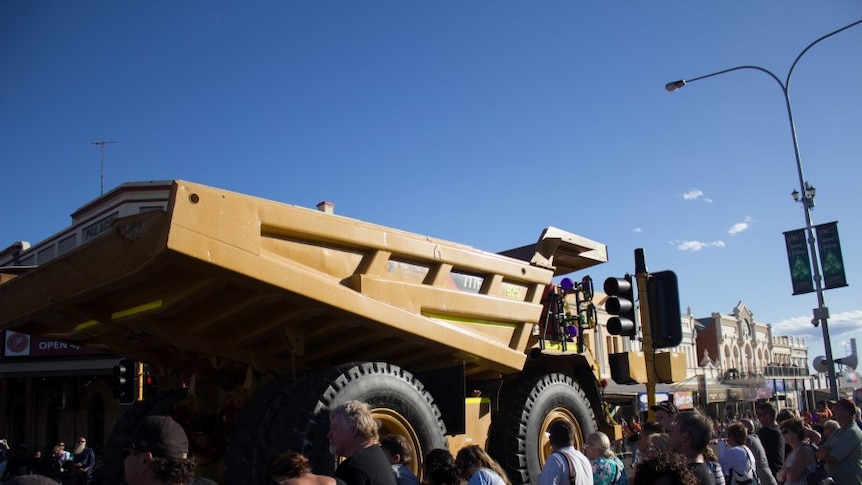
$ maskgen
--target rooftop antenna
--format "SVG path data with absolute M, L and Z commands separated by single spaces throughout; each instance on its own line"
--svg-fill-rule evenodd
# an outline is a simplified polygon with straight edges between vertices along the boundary
M 105 144 L 113 144 L 118 142 L 112 141 L 108 141 L 102 140 L 100 141 L 95 141 L 91 142 L 91 145 L 95 145 L 100 147 L 101 155 L 101 168 L 100 173 L 101 179 L 100 194 L 100 198 L 104 193 L 104 169 L 105 165 L 104 161 L 105 157 Z

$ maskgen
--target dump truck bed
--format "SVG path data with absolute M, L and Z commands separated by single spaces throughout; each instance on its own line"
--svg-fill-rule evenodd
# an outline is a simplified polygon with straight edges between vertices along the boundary
M 526 349 L 535 343 L 534 327 L 542 315 L 542 295 L 555 274 L 565 274 L 607 261 L 605 246 L 554 228 L 547 229 L 536 244 L 512 250 L 511 257 L 335 215 L 182 181 L 174 181 L 166 210 L 151 211 L 115 220 L 111 229 L 65 254 L 0 284 L 0 327 L 110 351 L 138 360 L 194 372 L 252 369 L 280 374 L 352 361 L 385 361 L 418 371 L 466 362 L 468 375 L 516 372 L 524 366 Z

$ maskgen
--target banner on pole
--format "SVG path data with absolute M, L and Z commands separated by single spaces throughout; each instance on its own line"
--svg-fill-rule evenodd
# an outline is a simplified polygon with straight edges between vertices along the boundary
M 824 289 L 830 289 L 840 287 L 848 286 L 846 279 L 839 237 L 837 227 L 837 222 L 832 222 L 815 226 L 817 240 L 820 257 L 820 262 L 824 280 Z
M 805 229 L 800 229 L 792 231 L 784 232 L 793 290 L 793 295 L 805 294 L 814 291 L 814 287 L 810 259 L 806 242 Z

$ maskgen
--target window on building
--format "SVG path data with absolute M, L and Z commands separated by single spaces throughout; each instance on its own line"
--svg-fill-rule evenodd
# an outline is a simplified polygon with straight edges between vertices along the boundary
M 76 241 L 77 235 L 73 234 L 60 240 L 58 244 L 58 254 L 63 254 L 74 248 L 76 245 Z

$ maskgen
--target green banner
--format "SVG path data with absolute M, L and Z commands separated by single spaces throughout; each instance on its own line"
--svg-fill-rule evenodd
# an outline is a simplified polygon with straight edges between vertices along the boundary
M 848 286 L 846 279 L 845 272 L 836 221 L 815 226 L 821 267 L 824 280 L 824 289 L 830 289 L 840 287 Z
M 809 293 L 814 291 L 814 286 L 810 261 L 804 228 L 799 230 L 789 231 L 784 233 L 790 270 L 794 295 Z

